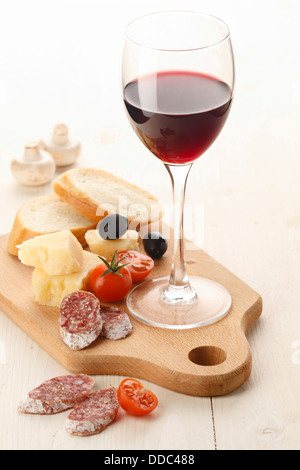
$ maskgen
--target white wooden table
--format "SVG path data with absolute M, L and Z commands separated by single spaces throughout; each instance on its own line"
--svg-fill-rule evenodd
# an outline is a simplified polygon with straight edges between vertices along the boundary
M 254 0 L 250 2 L 213 0 L 200 2 L 185 0 L 184 9 L 197 9 L 223 18 L 230 26 L 236 58 L 237 84 L 234 104 L 228 121 L 218 140 L 194 166 L 188 186 L 186 235 L 192 238 L 206 251 L 260 293 L 265 301 L 262 319 L 249 331 L 248 337 L 253 353 L 253 374 L 242 388 L 227 396 L 212 399 L 184 396 L 144 381 L 159 397 L 159 407 L 153 415 L 140 419 L 120 414 L 117 422 L 100 435 L 84 439 L 69 436 L 64 429 L 65 414 L 47 417 L 19 415 L 16 410 L 18 403 L 30 389 L 47 379 L 68 372 L 0 312 L 0 449 L 54 449 L 117 449 L 121 450 L 140 449 L 206 449 L 261 449 L 272 450 L 300 448 L 300 152 L 300 37 L 298 31 L 300 8 L 298 0 Z M 51 190 L 50 185 L 36 189 L 17 186 L 10 173 L 10 161 L 13 156 L 22 153 L 24 144 L 51 132 L 57 122 L 67 123 L 73 136 L 82 141 L 84 151 L 79 166 L 93 166 L 110 171 L 151 191 L 167 206 L 171 201 L 171 188 L 168 175 L 160 162 L 150 155 L 134 134 L 126 118 L 121 100 L 119 78 L 123 26 L 137 15 L 163 9 L 182 9 L 182 1 L 132 1 L 88 2 L 0 2 L 0 191 L 1 209 L 0 234 L 9 231 L 19 205 L 26 200 Z M 123 377 L 96 376 L 97 387 L 117 386 Z

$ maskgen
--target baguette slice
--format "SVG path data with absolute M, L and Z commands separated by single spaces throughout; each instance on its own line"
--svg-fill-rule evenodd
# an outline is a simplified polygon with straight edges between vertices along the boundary
M 107 172 L 97 169 L 81 168 L 77 168 L 65 172 L 52 182 L 55 193 L 82 215 L 97 223 L 110 213 L 119 213 L 124 215 L 128 218 L 131 228 L 135 228 L 139 229 L 139 225 L 146 224 L 159 220 L 163 214 L 162 207 L 153 195 Z
M 87 231 L 95 228 L 96 224 L 84 217 L 63 201 L 55 194 L 50 194 L 32 199 L 23 203 L 16 215 L 12 229 L 8 241 L 8 252 L 13 255 L 18 256 L 18 250 L 17 246 L 28 240 L 40 235 L 57 232 L 62 230 L 69 229 L 78 240 L 82 246 L 86 246 L 85 234 Z

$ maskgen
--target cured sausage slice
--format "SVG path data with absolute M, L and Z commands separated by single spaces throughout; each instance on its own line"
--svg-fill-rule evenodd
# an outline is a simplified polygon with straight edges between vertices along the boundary
M 100 311 L 102 318 L 103 322 L 103 326 L 102 330 L 101 335 L 109 339 L 116 340 L 124 338 L 130 334 L 132 330 L 132 325 L 130 321 L 129 317 L 125 312 L 118 309 L 114 307 L 106 306 L 101 306 Z
M 88 346 L 98 338 L 102 330 L 102 318 L 100 312 L 100 303 L 97 297 L 92 293 L 84 291 L 77 291 L 66 296 L 62 301 L 60 305 L 60 316 L 59 320 L 60 332 L 63 340 L 72 350 L 80 350 Z
M 77 405 L 74 408 L 68 417 L 65 425 L 66 429 L 70 434 L 78 436 L 88 436 L 100 433 L 115 420 L 119 407 L 117 396 L 117 389 L 111 386 L 110 388 L 93 392 L 87 398 Z
M 45 382 L 30 392 L 29 393 L 26 399 L 21 402 L 18 407 L 18 411 L 23 413 L 38 414 L 55 414 L 74 407 L 75 404 L 86 398 L 91 391 L 95 383 L 94 379 L 85 375 L 68 375 L 54 378 Z

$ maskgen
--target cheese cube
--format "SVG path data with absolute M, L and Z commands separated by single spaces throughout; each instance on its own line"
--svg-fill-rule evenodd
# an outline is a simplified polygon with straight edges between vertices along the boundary
M 70 230 L 63 230 L 58 232 L 37 236 L 32 239 L 26 241 L 19 245 L 18 257 L 23 264 L 35 267 L 36 268 L 42 268 L 44 272 L 50 275 L 59 275 L 76 273 L 81 271 L 81 265 L 83 257 L 83 250 L 81 245 L 77 239 Z
M 34 269 L 32 277 L 32 283 L 35 300 L 40 304 L 55 307 L 59 307 L 62 300 L 66 295 L 79 290 L 87 290 L 89 277 L 95 267 L 102 263 L 98 256 L 89 252 L 83 251 L 82 272 L 65 275 L 52 276 L 45 273 L 43 269 L 39 268 Z
M 123 236 L 116 240 L 105 240 L 100 237 L 98 230 L 90 230 L 85 233 L 85 238 L 91 252 L 104 257 L 111 260 L 116 250 L 120 251 L 129 250 L 133 250 L 138 251 L 138 233 L 134 230 L 128 230 Z

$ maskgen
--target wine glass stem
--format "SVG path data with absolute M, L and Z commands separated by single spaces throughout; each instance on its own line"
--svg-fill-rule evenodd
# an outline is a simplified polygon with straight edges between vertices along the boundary
M 185 165 L 173 165 L 165 164 L 171 178 L 173 191 L 173 256 L 172 267 L 168 287 L 162 292 L 162 298 L 165 302 L 172 303 L 189 303 L 195 300 L 196 295 L 190 285 L 186 269 L 184 243 L 184 211 L 186 187 L 188 176 L 192 166 L 192 163 Z

